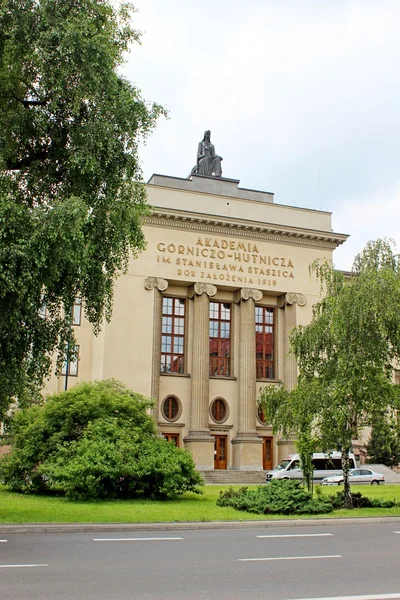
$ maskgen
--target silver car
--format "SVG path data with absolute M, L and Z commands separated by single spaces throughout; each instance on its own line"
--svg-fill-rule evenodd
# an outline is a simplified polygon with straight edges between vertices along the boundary
M 349 482 L 352 484 L 370 484 L 375 485 L 384 484 L 385 480 L 384 476 L 369 469 L 365 468 L 359 468 L 355 469 L 351 469 L 349 472 Z M 329 477 L 324 478 L 321 483 L 323 485 L 343 485 L 343 474 Z

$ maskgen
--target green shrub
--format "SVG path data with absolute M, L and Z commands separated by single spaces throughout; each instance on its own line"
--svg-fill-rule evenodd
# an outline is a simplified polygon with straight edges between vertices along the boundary
M 394 500 L 385 499 L 379 498 L 370 498 L 363 496 L 361 492 L 352 492 L 352 496 L 353 508 L 391 508 L 399 505 L 399 503 Z M 333 509 L 340 509 L 346 507 L 344 497 L 344 492 L 343 489 L 330 498 Z
M 152 403 L 141 395 L 133 393 L 115 381 L 104 381 L 91 384 L 81 384 L 66 392 L 50 397 L 44 405 L 17 412 L 11 424 L 12 452 L 1 461 L 0 475 L 6 485 L 14 491 L 37 493 L 61 492 L 74 499 L 121 498 L 135 498 L 169 499 L 188 491 L 200 493 L 199 486 L 202 482 L 189 453 L 158 437 L 153 419 L 147 412 Z
M 274 480 L 263 486 L 258 486 L 254 491 L 244 487 L 236 491 L 231 488 L 225 492 L 221 492 L 217 502 L 217 506 L 229 506 L 241 511 L 245 511 L 258 514 L 280 514 L 284 515 L 297 514 L 319 514 L 328 513 L 333 510 L 332 505 L 328 499 L 313 498 L 312 494 L 300 486 L 298 482 Z

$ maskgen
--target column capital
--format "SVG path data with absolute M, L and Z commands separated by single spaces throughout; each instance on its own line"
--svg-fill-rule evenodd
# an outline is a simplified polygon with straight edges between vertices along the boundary
M 162 278 L 151 277 L 147 277 L 149 278 L 146 278 L 144 283 L 146 291 L 147 290 L 157 289 L 161 292 L 165 291 L 168 287 L 168 281 Z
M 251 298 L 255 301 L 257 302 L 261 300 L 263 296 L 263 292 L 261 290 L 250 288 L 242 288 L 234 293 L 234 300 L 237 304 L 238 303 L 243 300 L 248 300 Z
M 307 301 L 306 297 L 302 294 L 294 293 L 287 293 L 278 297 L 278 299 L 277 303 L 278 307 L 282 308 L 286 305 L 292 305 L 296 303 L 300 306 L 305 306 L 307 302 Z
M 216 296 L 217 291 L 217 287 L 212 284 L 197 282 L 188 289 L 188 298 L 192 298 L 197 295 L 200 296 L 203 294 L 205 294 L 210 297 Z

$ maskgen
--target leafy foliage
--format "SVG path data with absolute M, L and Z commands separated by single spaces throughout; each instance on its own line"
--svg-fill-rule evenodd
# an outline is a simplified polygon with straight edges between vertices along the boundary
M 365 496 L 360 492 L 353 492 L 352 495 L 353 508 L 391 508 L 400 505 L 398 501 L 394 500 L 378 498 L 369 498 Z M 333 495 L 330 499 L 333 509 L 340 509 L 346 507 L 344 490 L 342 490 Z
M 254 490 L 250 490 L 245 486 L 236 491 L 231 488 L 225 492 L 221 492 L 217 502 L 217 506 L 230 506 L 237 510 L 260 514 L 280 514 L 284 515 L 299 514 L 319 514 L 328 513 L 333 510 L 332 506 L 328 498 L 313 498 L 312 493 L 307 491 L 296 482 L 292 481 L 284 481 L 274 480 L 263 486 L 259 486 Z
M 66 392 L 51 396 L 43 406 L 34 406 L 17 412 L 11 423 L 12 452 L 2 460 L 0 466 L 2 479 L 11 490 L 31 493 L 61 492 L 74 499 L 116 498 L 146 498 L 169 499 L 188 491 L 198 492 L 201 479 L 195 468 L 191 455 L 157 436 L 154 421 L 147 412 L 152 404 L 149 400 L 128 390 L 114 380 L 92 383 L 84 383 Z
M 296 437 L 296 444 L 299 451 L 304 480 L 309 493 L 313 491 L 313 473 L 312 454 L 319 449 L 319 442 L 312 434 L 312 429 L 316 407 L 317 396 L 312 393 L 312 386 L 299 386 L 290 392 L 285 386 L 268 385 L 261 389 L 259 402 L 273 426 L 274 433 L 282 435 L 286 438 Z
M 400 462 L 400 428 L 398 420 L 396 416 L 392 416 L 385 414 L 376 414 L 374 420 L 370 437 L 366 447 L 367 453 L 367 463 L 377 463 L 386 465 L 389 467 L 397 466 Z
M 333 495 L 324 496 L 320 487 L 315 487 L 315 495 L 303 488 L 298 481 L 273 480 L 264 486 L 259 486 L 255 489 L 249 490 L 246 486 L 234 491 L 233 487 L 225 491 L 221 491 L 216 503 L 222 507 L 228 506 L 240 511 L 261 514 L 291 515 L 312 514 L 326 514 L 336 510 L 346 508 L 345 492 L 342 490 Z M 353 508 L 390 508 L 400 505 L 396 500 L 377 498 L 368 498 L 359 492 L 355 492 L 353 496 Z
M 327 263 L 314 263 L 311 268 L 321 282 L 324 298 L 313 307 L 313 318 L 309 325 L 296 327 L 291 336 L 291 348 L 298 362 L 299 378 L 297 389 L 286 394 L 285 407 L 278 407 L 266 396 L 261 400 L 263 408 L 278 429 L 287 427 L 285 415 L 294 414 L 290 427 L 302 435 L 313 438 L 324 449 L 337 449 L 342 451 L 342 464 L 344 475 L 344 491 L 348 508 L 352 505 L 348 475 L 349 469 L 349 452 L 362 427 L 372 425 L 374 414 L 388 415 L 398 407 L 398 391 L 391 381 L 393 366 L 400 358 L 400 261 L 389 241 L 379 240 L 367 244 L 366 248 L 355 259 L 352 276 L 347 280 Z
M 51 366 L 51 355 L 57 351 L 59 368 L 67 348 L 74 349 L 70 309 L 77 295 L 83 297 L 86 316 L 97 332 L 103 319 L 111 315 L 113 282 L 120 271 L 126 268 L 130 254 L 136 255 L 145 245 L 140 221 L 147 211 L 146 198 L 137 151 L 139 141 L 147 138 L 164 109 L 158 105 L 145 103 L 138 90 L 118 73 L 123 54 L 131 43 L 139 40 L 139 35 L 130 25 L 131 6 L 123 5 L 117 10 L 111 0 L 76 0 L 69 2 L 54 0 L 0 0 L 0 413 L 5 411 L 11 399 L 17 395 L 20 405 L 41 385 Z

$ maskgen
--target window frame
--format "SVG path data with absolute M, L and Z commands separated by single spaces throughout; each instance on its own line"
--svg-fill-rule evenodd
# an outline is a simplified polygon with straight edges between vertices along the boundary
M 258 406 L 257 411 L 257 417 L 258 423 L 265 427 L 269 426 L 263 410 L 261 406 Z
M 79 364 L 80 356 L 79 358 L 80 346 L 77 344 L 73 346 L 73 349 L 76 355 L 74 360 L 73 361 L 67 360 L 64 361 L 62 368 L 61 375 L 63 376 L 74 377 L 78 377 L 79 371 Z M 76 367 L 75 372 L 71 372 L 71 368 L 74 368 L 72 367 Z
M 232 302 L 216 301 L 212 300 L 209 304 L 209 376 L 221 378 L 232 377 L 232 342 L 233 306 Z M 217 355 L 212 355 L 210 351 L 211 342 L 212 340 L 217 342 Z M 223 328 L 223 324 L 229 324 L 229 336 L 225 337 L 221 335 Z M 224 356 L 222 350 L 222 344 L 228 340 L 228 356 Z M 214 324 L 217 323 L 218 336 L 211 336 L 212 323 Z M 216 318 L 212 316 L 213 305 L 218 305 L 218 317 Z M 225 307 L 225 311 L 229 305 L 229 319 L 223 318 L 222 316 L 222 312 Z
M 187 303 L 186 298 L 169 296 L 163 296 L 161 310 L 161 336 L 160 359 L 160 375 L 174 374 L 181 375 L 186 373 L 186 345 L 187 323 Z M 175 333 L 175 326 L 178 319 L 183 319 L 183 333 Z M 174 352 L 175 344 L 175 339 L 182 340 L 182 352 Z M 170 357 L 170 368 L 176 359 L 178 360 L 177 369 L 167 370 L 168 362 L 165 357 Z M 171 313 L 167 312 L 165 305 L 166 300 L 172 300 L 172 309 Z M 183 305 L 183 314 L 176 314 L 176 306 L 178 303 Z M 163 321 L 167 319 L 171 319 L 171 332 L 163 331 L 165 326 L 166 329 L 169 325 Z M 171 351 L 164 351 L 163 348 L 169 339 Z
M 176 395 L 172 394 L 168 394 L 162 401 L 160 407 L 162 416 L 164 420 L 170 422 L 174 422 L 178 421 L 181 416 L 182 412 L 182 404 L 180 400 Z M 176 401 L 177 405 L 177 410 L 176 415 L 172 418 L 168 416 L 166 411 L 165 410 L 165 406 L 166 402 L 171 399 L 172 399 Z
M 224 423 L 228 420 L 230 412 L 229 405 L 227 401 L 224 398 L 220 397 L 215 397 L 210 404 L 209 411 L 210 416 L 213 422 L 219 425 Z M 224 407 L 224 412 L 225 410 L 223 417 L 219 420 L 216 419 L 213 413 L 213 408 L 216 404 L 217 403 L 221 403 Z
M 276 324 L 277 312 L 275 307 L 255 305 L 255 325 L 256 347 L 256 353 L 255 357 L 256 365 L 256 379 L 259 380 L 273 381 L 277 379 L 276 337 Z M 262 338 L 261 342 L 262 346 L 262 352 L 263 358 L 258 358 L 257 354 L 257 344 L 260 343 L 257 337 L 261 332 Z M 266 358 L 266 348 L 267 344 L 272 345 L 272 359 Z M 262 321 L 258 320 L 257 310 L 262 310 Z M 271 332 L 267 331 L 267 328 L 272 328 L 272 342 L 266 338 L 271 335 Z M 266 318 L 267 313 L 272 314 L 272 322 L 269 322 Z M 257 327 L 262 327 L 262 331 L 257 331 Z M 260 369 L 262 376 L 260 377 Z M 268 374 L 273 376 L 265 376 Z
M 176 448 L 180 448 L 180 434 L 178 433 L 176 433 L 162 432 L 162 435 L 166 441 L 170 443 L 172 442 L 174 443 Z
M 71 322 L 72 326 L 81 326 L 82 316 L 82 298 L 80 297 L 75 297 L 74 301 L 71 308 Z M 75 316 L 75 311 L 76 307 L 80 307 L 78 309 L 78 313 L 79 317 L 76 321 Z

